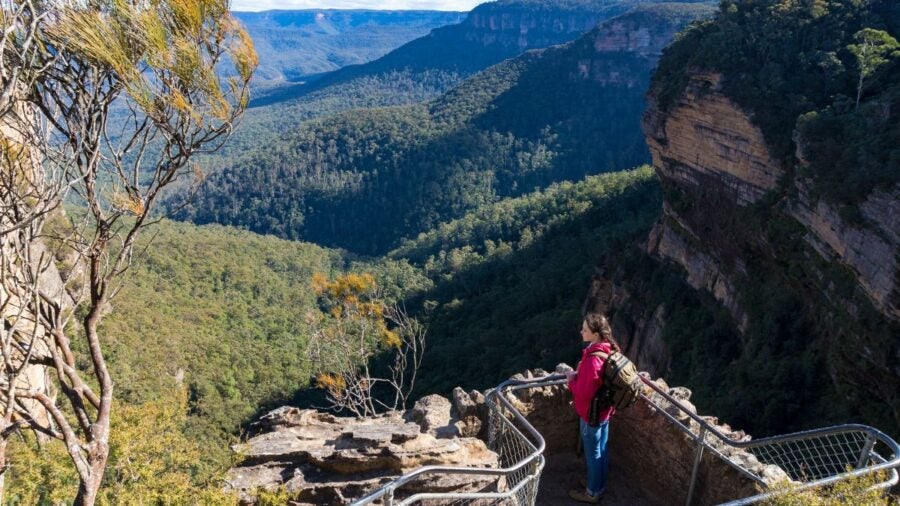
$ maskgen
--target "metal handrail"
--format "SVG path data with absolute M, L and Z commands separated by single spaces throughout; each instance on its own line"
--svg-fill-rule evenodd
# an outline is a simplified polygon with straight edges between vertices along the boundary
M 823 436 L 855 432 L 867 434 L 867 440 L 856 469 L 802 484 L 790 490 L 805 490 L 824 486 L 848 479 L 890 469 L 890 477 L 871 488 L 886 488 L 897 484 L 900 479 L 896 468 L 900 466 L 900 445 L 884 433 L 869 426 L 857 424 L 847 424 L 752 440 L 736 440 L 723 433 L 650 379 L 645 372 L 640 374 L 642 382 L 698 425 L 698 434 L 694 434 L 690 426 L 686 426 L 646 394 L 641 393 L 642 397 L 694 440 L 698 444 L 686 504 L 691 505 L 698 470 L 704 450 L 707 449 L 749 478 L 767 488 L 766 482 L 749 470 L 738 465 L 705 440 L 708 433 L 724 444 L 733 448 L 750 450 L 767 446 L 814 439 Z M 537 378 L 518 380 L 507 380 L 488 393 L 488 400 L 496 398 L 513 416 L 518 423 L 532 436 L 537 444 L 530 446 L 534 449 L 528 456 L 506 468 L 475 468 L 451 466 L 426 466 L 407 473 L 353 503 L 352 506 L 363 506 L 379 499 L 388 499 L 387 505 L 392 505 L 394 491 L 405 484 L 421 476 L 434 473 L 506 476 L 521 470 L 531 463 L 537 461 L 539 467 L 534 475 L 524 479 L 509 491 L 502 493 L 419 493 L 408 498 L 401 504 L 406 504 L 423 499 L 497 499 L 509 497 L 514 494 L 532 478 L 537 479 L 543 466 L 543 454 L 546 444 L 542 436 L 512 404 L 504 395 L 505 391 L 557 385 L 566 382 L 566 375 L 554 374 Z M 771 498 L 786 491 L 779 490 L 766 492 L 725 503 L 726 506 L 734 506 L 750 504 Z M 893 454 L 892 460 L 886 460 L 872 450 L 877 442 L 885 444 Z M 861 467 L 870 459 L 877 463 L 872 466 Z
M 874 466 L 869 466 L 798 485 L 790 490 L 798 491 L 821 487 L 845 480 L 890 469 L 890 477 L 874 487 L 879 488 L 887 488 L 897 484 L 900 479 L 896 468 L 900 465 L 900 445 L 881 431 L 869 426 L 858 424 L 847 424 L 786 434 L 752 440 L 735 440 L 722 433 L 714 426 L 691 410 L 649 378 L 645 372 L 640 374 L 643 383 L 674 405 L 684 414 L 699 424 L 700 434 L 693 438 L 703 447 L 714 449 L 704 441 L 706 433 L 712 434 L 722 442 L 734 448 L 745 449 L 758 448 L 771 445 L 812 439 L 821 436 L 844 433 L 853 431 L 866 433 L 872 442 L 869 446 L 869 451 L 877 440 L 887 445 L 894 457 L 889 462 L 879 457 L 882 462 Z M 771 498 L 785 491 L 772 491 L 724 503 L 723 506 L 734 506 L 750 504 Z M 688 500 L 690 504 L 696 472 L 699 462 L 699 457 L 695 461 L 695 465 Z M 765 482 L 751 473 L 746 473 L 765 486 Z M 860 457 L 859 468 L 869 456 Z M 691 430 L 678 423 L 685 430 L 694 435 Z M 653 404 L 651 398 L 641 395 Z M 733 464 L 729 459 L 725 458 L 729 463 Z M 697 455 L 703 455 L 699 450 Z
M 487 395 L 496 397 L 512 414 L 516 421 L 520 423 L 531 435 L 535 440 L 537 444 L 529 455 L 517 463 L 505 468 L 482 468 L 451 466 L 424 466 L 403 475 L 393 481 L 351 504 L 351 506 L 364 506 L 382 498 L 392 498 L 395 490 L 407 483 L 426 474 L 440 473 L 455 474 L 506 476 L 522 469 L 536 459 L 543 459 L 542 455 L 546 445 L 544 438 L 508 400 L 503 394 L 505 389 L 532 388 L 559 384 L 566 380 L 564 375 L 551 375 L 538 378 L 519 380 L 510 379 L 502 383 Z M 469 498 L 497 498 L 508 497 L 515 493 L 518 487 L 504 493 L 441 494 L 418 494 L 409 498 L 404 502 L 420 499 L 438 497 Z

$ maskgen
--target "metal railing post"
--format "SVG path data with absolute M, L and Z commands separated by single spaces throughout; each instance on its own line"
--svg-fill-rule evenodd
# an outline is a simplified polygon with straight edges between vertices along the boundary
M 860 458 L 856 466 L 856 470 L 857 469 L 864 467 L 869 459 L 872 450 L 876 442 L 876 438 L 873 434 L 869 433 L 866 438 L 866 441 L 861 451 Z
M 385 506 L 393 506 L 394 504 L 394 490 L 390 488 L 387 492 L 384 503 Z
M 693 496 L 697 477 L 700 464 L 701 464 L 703 454 L 705 447 L 705 439 L 707 428 L 702 426 L 697 440 L 698 446 L 694 462 L 688 494 L 686 502 L 686 506 L 691 506 Z

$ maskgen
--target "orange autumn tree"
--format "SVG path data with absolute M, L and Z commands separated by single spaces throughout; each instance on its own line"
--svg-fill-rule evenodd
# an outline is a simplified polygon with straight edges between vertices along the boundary
M 317 371 L 316 384 L 324 389 L 332 408 L 339 412 L 348 411 L 357 416 L 374 415 L 387 410 L 405 409 L 424 351 L 426 330 L 424 326 L 410 316 L 400 306 L 388 304 L 381 298 L 374 277 L 367 273 L 349 273 L 330 281 L 325 275 L 318 273 L 313 276 L 313 288 L 319 299 L 321 312 L 314 317 L 316 329 L 311 344 L 311 355 Z M 373 364 L 380 358 L 386 358 L 387 365 L 379 368 Z

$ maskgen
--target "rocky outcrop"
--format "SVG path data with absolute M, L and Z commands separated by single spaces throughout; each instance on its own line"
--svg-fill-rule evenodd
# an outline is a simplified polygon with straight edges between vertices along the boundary
M 339 417 L 315 411 L 286 407 L 277 409 L 263 416 L 254 427 L 263 432 L 234 448 L 244 459 L 242 464 L 229 472 L 226 489 L 240 491 L 243 502 L 252 503 L 257 489 L 275 490 L 282 488 L 294 497 L 294 504 L 342 504 L 360 497 L 403 474 L 425 465 L 444 465 L 478 467 L 499 467 L 498 455 L 489 450 L 483 441 L 472 437 L 459 437 L 459 433 L 472 433 L 473 429 L 453 415 L 450 401 L 439 396 L 427 396 L 406 413 L 392 412 L 382 416 L 366 418 Z M 468 475 L 428 475 L 405 486 L 401 492 L 408 495 L 423 491 L 492 491 L 503 484 L 490 476 Z
M 466 393 L 457 387 L 452 401 L 435 395 L 426 396 L 405 413 L 395 412 L 368 418 L 337 417 L 312 410 L 284 407 L 264 415 L 253 427 L 261 433 L 235 448 L 245 460 L 228 474 L 227 489 L 240 491 L 244 502 L 252 503 L 255 490 L 283 488 L 294 497 L 291 504 L 342 504 L 366 494 L 417 467 L 436 464 L 457 466 L 500 467 L 498 455 L 488 449 L 482 440 L 464 436 L 489 425 L 489 413 L 481 392 Z M 688 489 L 696 448 L 693 437 L 668 418 L 663 412 L 696 431 L 698 423 L 647 387 L 648 400 L 641 398 L 635 406 L 611 419 L 610 458 L 618 476 L 627 481 L 616 486 L 637 490 L 648 504 L 684 503 Z M 578 419 L 571 404 L 571 395 L 564 385 L 507 391 L 506 398 L 546 440 L 545 457 L 577 453 L 579 444 Z M 735 498 L 750 496 L 760 491 L 759 484 L 734 468 L 735 464 L 770 482 L 788 479 L 778 467 L 762 464 L 751 454 L 711 438 L 707 439 L 730 463 L 707 451 L 699 469 L 694 504 L 716 504 Z M 432 474 L 404 486 L 397 493 L 398 498 L 425 491 L 504 491 L 505 481 L 488 477 Z M 688 388 L 670 387 L 661 379 L 655 383 L 696 414 Z M 555 489 L 558 481 L 577 484 L 577 476 L 560 476 L 550 465 L 544 469 L 542 483 L 554 482 L 545 489 Z M 720 423 L 713 417 L 702 417 L 718 431 L 733 440 L 746 441 L 751 437 Z M 549 374 L 539 369 L 518 374 L 511 379 L 530 379 Z M 538 504 L 555 504 L 558 498 L 544 495 L 538 497 Z M 562 375 L 573 368 L 562 363 L 554 371 Z
M 775 188 L 784 171 L 779 162 L 771 156 L 760 129 L 752 123 L 749 116 L 721 92 L 722 75 L 712 73 L 695 73 L 675 105 L 667 111 L 661 111 L 651 97 L 644 120 L 644 128 L 654 165 L 660 176 L 677 184 L 699 186 L 705 181 L 704 176 L 714 179 L 718 184 L 733 190 L 738 205 L 747 205 L 758 201 L 766 192 Z

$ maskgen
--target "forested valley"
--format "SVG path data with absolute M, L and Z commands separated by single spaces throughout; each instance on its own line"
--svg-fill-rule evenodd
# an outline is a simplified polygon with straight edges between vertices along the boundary
M 417 234 L 480 206 L 545 187 L 556 181 L 577 181 L 586 175 L 619 170 L 650 161 L 639 124 L 656 50 L 660 50 L 674 33 L 690 21 L 710 12 L 709 6 L 689 4 L 641 7 L 608 23 L 603 23 L 569 45 L 528 53 L 491 67 L 430 102 L 408 106 L 357 110 L 305 123 L 281 136 L 277 143 L 250 149 L 226 167 L 213 173 L 181 218 L 198 223 L 219 223 L 369 254 L 383 254 L 404 237 Z M 597 51 L 594 45 L 612 36 L 621 23 L 635 30 L 652 30 L 655 35 L 648 48 L 635 49 L 626 47 Z
M 138 240 L 125 282 L 103 315 L 104 351 L 116 386 L 110 459 L 99 501 L 104 504 L 171 503 L 237 504 L 221 487 L 223 473 L 241 458 L 233 450 L 261 415 L 281 405 L 326 408 L 337 362 L 364 361 L 376 373 L 385 373 L 396 350 L 397 324 L 385 315 L 398 309 L 426 330 L 426 346 L 412 398 L 461 388 L 484 390 L 523 370 L 573 363 L 581 350 L 577 331 L 589 302 L 585 295 L 598 280 L 614 285 L 618 299 L 610 314 L 616 332 L 629 340 L 654 318 L 666 321 L 658 335 L 667 348 L 662 371 L 673 384 L 690 385 L 697 405 L 757 435 L 808 428 L 823 420 L 877 423 L 895 430 L 896 412 L 882 402 L 854 403 L 868 379 L 840 382 L 832 367 L 845 357 L 834 343 L 859 337 L 895 365 L 897 324 L 866 299 L 853 272 L 817 244 L 789 212 L 797 207 L 793 177 L 855 227 L 872 226 L 862 203 L 875 192 L 889 191 L 898 183 L 897 115 L 900 51 L 895 43 L 864 80 L 855 68 L 854 35 L 870 25 L 898 36 L 899 8 L 887 0 L 797 3 L 780 1 L 498 0 L 465 13 L 350 11 L 280 11 L 237 14 L 255 38 L 260 60 L 247 110 L 222 149 L 198 156 L 193 176 L 172 185 L 150 231 Z M 774 158 L 789 168 L 768 196 L 734 211 L 731 193 L 685 188 L 660 175 L 648 147 L 647 104 L 669 114 L 681 105 L 699 69 L 724 75 L 722 89 L 700 88 L 697 97 L 721 93 L 743 109 L 759 128 Z M 30 435 L 12 441 L 5 504 L 54 504 L 71 500 L 80 485 L 64 449 Z M 659 252 L 663 225 L 683 235 L 706 269 L 726 250 L 732 271 L 747 277 L 732 300 L 722 301 L 721 284 L 702 287 L 684 264 Z M 328 339 L 352 324 L 346 305 L 364 307 L 364 321 L 384 331 L 355 357 Z M 48 237 L 84 212 L 66 204 L 67 217 L 50 223 Z M 723 156 L 741 157 L 722 143 Z M 710 184 L 706 174 L 685 179 Z

